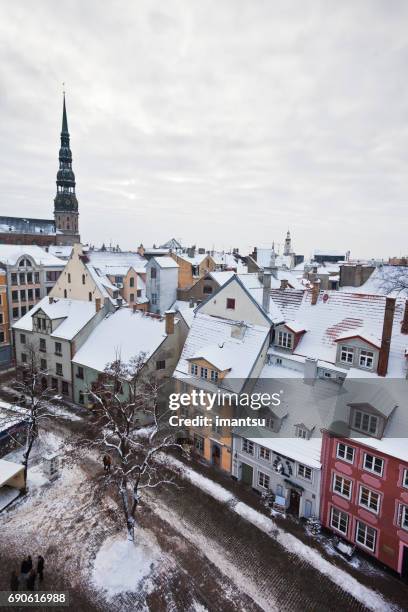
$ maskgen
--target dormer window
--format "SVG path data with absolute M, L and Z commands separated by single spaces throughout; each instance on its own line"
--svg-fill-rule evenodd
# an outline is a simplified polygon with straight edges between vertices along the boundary
M 344 363 L 351 364 L 353 363 L 354 355 L 354 347 L 342 346 L 341 348 L 340 357 L 340 361 Z
M 226 308 L 229 310 L 235 310 L 235 299 L 233 298 L 227 298 L 226 301 Z
M 216 370 L 212 370 L 210 371 L 211 381 L 216 383 L 218 380 L 218 372 Z
M 310 431 L 306 428 L 302 426 L 297 425 L 296 427 L 295 425 L 295 433 L 296 437 L 304 439 L 309 439 L 310 437 Z
M 292 334 L 288 332 L 284 331 L 279 331 L 278 336 L 278 345 L 284 348 L 292 348 Z
M 205 367 L 201 367 L 200 370 L 200 377 L 204 379 L 207 379 L 208 375 L 208 369 Z
M 375 415 L 359 410 L 354 411 L 352 427 L 357 430 L 368 434 L 374 436 L 378 435 L 379 427 L 379 418 Z
M 191 374 L 195 376 L 198 376 L 198 366 L 195 364 L 191 364 Z
M 360 367 L 368 369 L 372 369 L 373 365 L 374 357 L 374 353 L 371 351 L 365 350 L 361 350 L 360 352 L 359 359 L 359 363 Z

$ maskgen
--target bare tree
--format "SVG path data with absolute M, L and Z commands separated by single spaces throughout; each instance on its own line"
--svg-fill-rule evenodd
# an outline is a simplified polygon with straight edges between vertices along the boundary
M 113 456 L 112 466 L 109 479 L 115 483 L 121 503 L 129 540 L 134 540 L 137 510 L 143 489 L 159 487 L 164 484 L 175 484 L 173 477 L 167 477 L 165 468 L 159 460 L 160 454 L 174 448 L 183 449 L 176 441 L 174 435 L 165 424 L 165 413 L 160 414 L 159 399 L 164 381 L 150 378 L 148 383 L 141 380 L 141 371 L 145 364 L 145 354 L 141 353 L 128 363 L 124 363 L 118 358 L 106 367 L 103 376 L 87 392 L 93 401 L 95 439 L 85 441 L 86 444 L 92 444 L 103 452 Z M 141 431 L 136 428 L 135 424 L 139 413 L 149 416 L 149 426 Z
M 408 267 L 402 266 L 392 266 L 382 266 L 378 272 L 379 288 L 387 295 L 391 293 L 408 296 Z
M 23 412 L 23 416 L 25 424 L 25 446 L 23 455 L 24 475 L 25 489 L 27 486 L 27 476 L 30 457 L 34 442 L 38 437 L 40 423 L 45 419 L 51 418 L 55 418 L 55 415 L 49 411 L 49 401 L 51 392 L 47 384 L 43 385 L 46 373 L 40 368 L 40 360 L 38 357 L 38 350 L 34 344 L 28 342 L 26 349 L 27 360 L 22 371 L 22 378 L 17 379 L 13 385 L 15 389 L 19 394 L 24 407 Z

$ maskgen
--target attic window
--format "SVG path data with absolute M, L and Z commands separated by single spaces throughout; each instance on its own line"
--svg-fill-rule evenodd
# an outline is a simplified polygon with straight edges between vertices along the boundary
M 379 424 L 379 418 L 376 416 L 359 410 L 355 410 L 353 417 L 353 428 L 360 431 L 374 436 L 378 434 Z
M 278 336 L 278 345 L 284 348 L 291 348 L 292 346 L 292 334 L 287 332 L 281 331 L 279 331 Z
M 212 287 L 208 285 L 204 285 L 203 289 L 203 293 L 206 294 L 211 294 L 213 291 Z
M 359 359 L 359 363 L 360 367 L 368 369 L 372 369 L 373 365 L 374 353 L 370 351 L 365 350 L 361 350 L 360 352 Z
M 210 371 L 211 377 L 211 381 L 213 382 L 217 382 L 218 380 L 218 372 L 214 370 L 212 370 Z
M 233 298 L 227 298 L 226 301 L 226 308 L 230 310 L 235 310 L 235 299 Z
M 354 349 L 351 347 L 343 346 L 341 347 L 340 360 L 342 362 L 351 364 L 353 363 L 354 353 Z
M 152 279 L 156 279 L 156 268 L 151 268 L 150 275 L 150 276 Z
M 295 433 L 296 437 L 304 439 L 309 439 L 310 437 L 310 432 L 307 428 L 300 426 L 295 426 Z
M 197 376 L 198 374 L 198 366 L 195 364 L 191 364 L 191 370 L 190 370 L 192 375 Z

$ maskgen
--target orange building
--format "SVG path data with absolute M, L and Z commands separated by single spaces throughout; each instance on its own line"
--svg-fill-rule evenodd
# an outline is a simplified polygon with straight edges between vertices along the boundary
M 11 356 L 10 328 L 9 315 L 7 291 L 7 276 L 5 270 L 0 270 L 0 368 L 5 366 L 10 362 Z

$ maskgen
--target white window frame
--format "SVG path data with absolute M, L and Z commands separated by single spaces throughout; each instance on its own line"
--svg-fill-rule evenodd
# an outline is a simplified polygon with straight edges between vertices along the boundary
M 200 369 L 200 378 L 205 379 L 209 378 L 208 377 L 208 368 L 201 366 Z
M 254 456 L 254 443 L 251 441 L 245 438 L 242 438 L 242 443 L 241 447 L 242 451 L 249 455 Z
M 332 505 L 330 513 L 330 524 L 331 528 L 344 535 L 346 535 L 348 531 L 349 519 L 349 514 Z M 344 520 L 345 516 L 345 530 L 341 529 L 342 519 Z M 334 513 L 338 514 L 337 515 L 337 519 L 334 523 Z
M 375 552 L 377 539 L 377 530 L 373 527 L 361 521 L 356 521 L 355 534 L 355 542 L 361 546 L 372 552 Z M 373 545 L 372 547 L 367 544 L 368 534 L 370 531 L 374 533 L 373 541 Z M 360 526 L 364 532 L 363 541 L 358 539 Z
M 355 454 L 355 448 L 342 442 L 338 442 L 337 444 L 336 453 L 336 457 L 348 463 L 353 464 L 354 464 Z M 347 455 L 350 448 L 352 452 L 352 458 L 351 460 L 347 458 Z M 344 454 L 343 456 L 340 452 L 340 447 L 343 446 L 344 448 Z
M 218 382 L 218 372 L 215 370 L 210 370 L 210 375 L 212 383 L 213 382 Z
M 198 376 L 198 368 L 197 364 L 193 364 L 193 362 L 190 367 L 191 367 L 191 374 L 194 376 Z
M 313 477 L 313 469 L 308 466 L 304 465 L 305 464 L 298 463 L 297 466 L 297 477 L 312 483 Z M 305 474 L 310 473 L 310 478 Z
M 340 349 L 340 361 L 343 363 L 349 364 L 353 364 L 354 360 L 354 347 L 351 347 L 346 345 L 342 345 Z M 351 360 L 350 361 L 349 356 L 351 356 Z
M 270 480 L 270 479 L 269 475 L 264 473 L 260 471 L 258 471 L 258 486 L 259 486 L 265 489 L 269 490 Z M 264 483 L 266 482 L 267 484 Z
M 370 413 L 360 410 L 355 409 L 353 413 L 353 428 L 357 430 L 372 436 L 378 435 L 380 421 L 379 417 Z M 373 421 L 376 427 L 372 428 L 372 425 Z M 359 424 L 357 423 L 357 419 L 359 419 Z
M 341 475 L 334 473 L 333 478 L 332 487 L 333 493 L 334 493 L 346 499 L 350 500 L 352 496 L 352 491 L 353 485 L 352 480 L 348 479 Z M 349 484 L 349 492 L 348 494 L 344 491 L 347 486 L 345 483 Z M 337 484 L 340 486 L 336 489 Z
M 399 524 L 401 528 L 408 531 L 408 507 L 407 505 L 401 504 L 399 508 Z
M 360 367 L 368 370 L 372 370 L 373 369 L 374 361 L 374 352 L 365 349 L 361 349 L 359 355 L 359 365 Z
M 260 459 L 266 461 L 270 462 L 271 454 L 271 450 L 261 445 L 259 448 L 258 455 Z M 267 456 L 262 456 L 265 455 Z
M 384 461 L 383 459 L 370 454 L 371 453 L 364 453 L 363 462 L 363 469 L 378 476 L 382 477 L 384 472 Z M 379 472 L 374 468 L 376 461 L 382 462 L 381 463 L 381 472 Z M 366 462 L 368 457 L 371 457 L 373 460 L 373 467 L 368 467 Z
M 381 503 L 381 495 L 376 491 L 374 491 L 363 485 L 360 485 L 359 490 L 359 506 L 362 507 L 375 514 L 379 514 Z M 374 508 L 371 506 L 372 498 L 376 496 L 377 498 L 377 502 Z M 363 492 L 366 492 L 367 504 L 363 503 L 362 499 L 363 497 Z
M 406 468 L 403 470 L 402 479 L 402 485 L 404 488 L 408 488 L 408 468 Z
M 293 334 L 289 332 L 281 330 L 278 333 L 278 346 L 285 348 L 292 348 L 293 340 Z
M 310 435 L 310 432 L 304 427 L 296 426 L 296 431 L 295 431 L 297 439 L 298 438 L 305 439 L 305 440 L 309 439 Z

